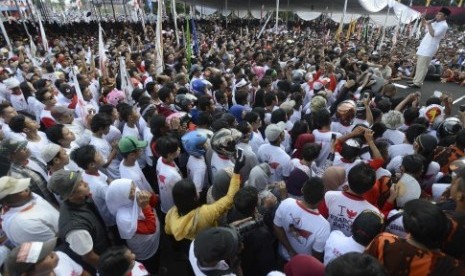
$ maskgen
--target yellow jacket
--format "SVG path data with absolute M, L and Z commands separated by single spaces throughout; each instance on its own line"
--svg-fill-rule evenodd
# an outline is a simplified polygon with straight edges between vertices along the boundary
M 233 204 L 233 198 L 240 187 L 240 174 L 233 174 L 227 194 L 212 204 L 205 204 L 195 209 L 183 216 L 179 216 L 177 208 L 174 205 L 168 212 L 165 219 L 165 232 L 169 235 L 173 235 L 176 240 L 179 241 L 183 239 L 188 239 L 193 240 L 198 233 L 205 229 L 213 227 L 217 225 L 217 220 L 231 208 Z

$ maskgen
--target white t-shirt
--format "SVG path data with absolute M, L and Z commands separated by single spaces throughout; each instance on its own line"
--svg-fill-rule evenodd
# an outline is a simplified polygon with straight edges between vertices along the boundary
M 170 208 L 174 206 L 174 203 L 172 195 L 172 190 L 174 186 L 178 181 L 182 180 L 181 174 L 177 166 L 174 162 L 170 163 L 166 163 L 163 158 L 159 158 L 157 162 L 156 169 L 157 178 L 160 192 L 161 210 L 166 214 Z
M 291 198 L 289 198 L 281 202 L 281 203 L 276 211 L 274 222 L 275 225 L 284 229 L 290 244 L 295 251 L 301 254 L 312 255 L 312 251 L 323 252 L 324 250 L 325 243 L 330 233 L 330 227 L 328 221 L 323 216 L 319 214 L 318 210 L 307 209 L 303 203 Z M 289 260 L 290 256 L 286 249 L 280 243 L 278 251 L 284 259 Z
M 304 164 L 303 165 L 300 159 L 294 158 L 295 159 L 291 159 L 290 166 L 290 172 L 291 172 L 295 169 L 299 169 L 306 173 L 309 176 L 307 177 L 312 177 L 315 166 L 315 163 L 313 163 L 309 166 Z
M 340 133 L 341 135 L 345 135 L 351 132 L 352 132 L 353 129 L 355 125 L 354 124 L 348 125 L 350 126 L 345 126 L 343 125 L 339 122 L 332 122 L 330 127 L 331 129 L 331 131 Z
M 150 185 L 142 171 L 138 162 L 139 161 L 135 161 L 135 165 L 130 167 L 124 165 L 124 160 L 120 162 L 119 169 L 120 174 L 121 178 L 129 179 L 133 180 L 137 187 L 142 190 L 144 191 L 153 192 L 153 190 Z
M 147 127 L 144 131 L 143 140 L 147 142 L 148 144 L 148 145 L 144 150 L 144 155 L 146 162 L 148 166 L 153 167 L 153 154 L 150 146 L 151 140 L 152 142 L 153 135 L 151 132 L 150 128 Z
M 385 231 L 396 235 L 400 237 L 401 238 L 406 238 L 408 234 L 406 232 L 403 225 L 403 216 L 401 215 L 395 219 L 388 225 L 386 227 Z M 395 209 L 394 209 L 389 212 L 387 216 L 387 220 L 388 220 L 395 215 L 403 211 Z
M 444 37 L 448 29 L 448 25 L 445 19 L 444 21 L 430 23 L 434 31 L 434 36 L 433 38 L 427 30 L 426 33 L 420 44 L 416 54 L 422 56 L 433 57 L 436 53 L 439 47 L 441 39 Z
M 346 172 L 346 176 L 348 176 L 348 174 L 351 168 L 363 161 L 360 159 L 356 159 L 354 162 L 350 163 L 344 160 L 341 155 L 337 152 L 336 151 L 335 156 L 333 166 L 338 166 L 344 168 Z
M 82 173 L 82 178 L 89 186 L 91 192 L 92 198 L 101 216 L 104 221 L 106 226 L 112 226 L 116 224 L 115 218 L 108 209 L 106 202 L 106 193 L 108 189 L 108 182 L 107 184 L 108 177 L 103 173 L 99 171 L 97 175 L 93 175 L 86 173 L 84 170 Z
M 189 177 L 194 183 L 196 187 L 197 192 L 200 193 L 204 187 L 206 176 L 207 167 L 205 162 L 205 158 L 203 156 L 199 157 L 189 156 L 189 158 L 187 164 L 187 172 Z
M 25 242 L 40 241 L 44 242 L 56 237 L 58 230 L 58 226 L 59 212 L 49 203 L 39 196 L 33 193 L 33 197 L 32 201 L 22 206 L 10 208 L 9 210 L 2 215 L 2 228 L 11 242 L 16 246 L 17 246 Z
M 12 106 L 17 110 L 15 111 L 22 111 L 27 112 L 29 111 L 28 104 L 23 94 L 18 95 L 12 94 L 10 96 L 10 102 Z
M 149 275 L 149 273 L 146 269 L 143 264 L 136 261 L 135 262 L 133 269 L 131 271 L 131 276 L 145 276 Z
M 414 152 L 413 145 L 404 143 L 400 144 L 394 145 L 392 145 L 388 147 L 388 153 L 390 158 L 393 158 L 397 156 L 402 156 L 414 154 Z
M 328 211 L 328 220 L 331 226 L 331 231 L 338 230 L 342 231 L 346 236 L 351 236 L 351 226 L 356 217 L 363 211 L 368 209 L 381 214 L 377 208 L 361 197 L 344 192 L 336 191 L 328 191 L 325 195 L 324 204 Z
M 331 261 L 336 258 L 344 254 L 351 252 L 355 252 L 364 253 L 365 247 L 354 240 L 352 236 L 348 237 L 344 235 L 344 233 L 338 230 L 336 230 L 331 232 L 327 241 L 326 240 L 324 255 L 324 264 L 327 265 Z
M 260 146 L 264 144 L 265 144 L 265 140 L 263 137 L 263 136 L 260 131 L 255 132 L 254 130 L 253 132 L 251 140 L 250 138 L 249 144 L 252 148 L 253 152 L 257 153 Z
M 77 254 L 81 256 L 85 255 L 92 251 L 93 249 L 93 242 L 92 238 L 90 234 L 87 230 L 74 230 L 67 233 L 67 234 L 65 238 L 66 242 L 68 243 L 71 250 Z
M 77 276 L 82 274 L 83 272 L 83 268 L 69 257 L 69 256 L 64 253 L 60 251 L 55 251 L 56 254 L 58 258 L 58 262 L 57 266 L 53 270 L 56 276 Z
M 228 168 L 234 167 L 234 163 L 228 158 L 222 157 L 215 152 L 213 151 L 211 159 L 211 168 L 212 176 L 211 174 L 212 182 L 219 171 L 223 169 Z
M 405 139 L 405 134 L 402 132 L 398 130 L 387 129 L 383 134 L 382 137 L 391 141 L 394 145 L 398 145 L 404 143 Z
M 90 144 L 94 146 L 101 154 L 103 158 L 105 163 L 107 162 L 112 150 L 112 146 L 111 145 L 107 140 L 103 138 L 99 138 L 92 135 L 91 137 Z M 119 168 L 119 162 L 115 157 L 106 169 L 102 170 L 109 176 L 113 179 L 118 179 L 122 177 L 120 177 Z
M 340 138 L 342 136 L 341 134 L 337 132 L 327 131 L 323 131 L 316 129 L 311 133 L 314 135 L 315 139 L 315 143 L 320 144 L 321 146 L 321 150 L 318 157 L 315 161 L 317 165 L 318 166 L 319 166 L 323 165 L 331 151 L 332 142 L 331 141 L 333 132 L 335 135 L 336 133 L 336 138 Z
M 257 155 L 259 162 L 265 162 L 269 164 L 271 168 L 271 179 L 276 182 L 281 181 L 286 177 L 288 177 L 290 173 L 290 161 L 291 159 L 289 155 L 280 147 L 275 146 L 270 144 L 263 144 L 259 149 Z
M 46 134 L 40 131 L 38 131 L 38 136 L 39 134 L 40 140 L 38 141 L 32 141 L 28 140 L 27 148 L 30 150 L 32 156 L 33 156 L 45 164 L 46 164 L 42 157 L 41 152 L 44 147 L 50 143 L 51 142 L 47 139 Z

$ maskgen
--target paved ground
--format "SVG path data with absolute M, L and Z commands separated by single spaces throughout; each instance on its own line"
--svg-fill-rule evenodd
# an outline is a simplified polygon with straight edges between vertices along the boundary
M 420 90 L 422 94 L 421 101 L 423 105 L 427 99 L 433 95 L 434 91 L 440 91 L 452 97 L 454 101 L 459 98 L 465 95 L 465 87 L 462 87 L 457 84 L 453 83 L 442 83 L 439 81 L 425 81 L 421 89 L 406 88 L 406 89 L 401 88 L 397 87 L 398 95 L 401 96 L 405 96 L 409 94 Z M 457 114 L 460 105 L 465 105 L 465 98 L 457 103 L 453 105 L 453 109 L 452 113 L 453 115 Z M 399 82 L 394 82 L 399 84 L 406 85 L 406 81 L 401 81 Z

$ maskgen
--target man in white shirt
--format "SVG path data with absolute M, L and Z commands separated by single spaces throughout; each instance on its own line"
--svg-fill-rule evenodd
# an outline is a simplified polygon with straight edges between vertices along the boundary
M 257 156 L 260 162 L 265 162 L 269 164 L 271 168 L 272 180 L 278 182 L 284 180 L 284 178 L 289 176 L 290 171 L 290 162 L 291 158 L 280 146 L 280 145 L 284 138 L 285 125 L 282 121 L 277 124 L 271 124 L 267 127 L 265 131 L 265 135 L 269 142 L 269 144 L 264 144 L 260 146 L 258 151 Z
M 25 242 L 36 241 L 46 241 L 50 239 L 55 238 L 58 232 L 58 224 L 59 214 L 56 209 L 41 197 L 31 192 L 29 188 L 31 178 L 17 179 L 9 176 L 0 177 L 0 202 L 4 208 L 4 212 L 2 216 L 2 228 L 5 232 L 8 238 L 15 246 Z
M 156 152 L 160 154 L 161 157 L 157 160 L 156 170 L 157 178 L 160 191 L 161 211 L 166 214 L 170 208 L 174 206 L 174 203 L 172 194 L 172 190 L 174 186 L 178 181 L 182 180 L 182 176 L 180 171 L 174 161 L 179 155 L 180 151 L 179 143 L 177 139 L 171 136 L 163 136 L 157 140 L 156 148 Z
M 278 251 L 282 258 L 288 260 L 298 254 L 312 255 L 321 261 L 323 257 L 325 243 L 330 233 L 330 225 L 318 211 L 318 206 L 324 196 L 324 188 L 323 181 L 317 177 L 311 177 L 302 187 L 303 201 L 289 198 L 281 202 L 276 212 L 274 220 L 274 227 L 275 233 L 280 243 Z
M 347 236 L 351 235 L 351 226 L 357 216 L 365 210 L 371 210 L 377 213 L 381 213 L 378 209 L 363 198 L 363 194 L 369 191 L 373 186 L 376 180 L 376 173 L 368 164 L 361 163 L 354 166 L 349 172 L 348 177 L 349 189 L 346 191 L 328 191 L 324 197 L 324 201 L 320 204 L 319 209 L 321 214 L 328 219 L 332 231 L 339 230 Z
M 384 224 L 383 216 L 369 210 L 365 210 L 355 219 L 351 227 L 352 235 L 349 237 L 345 236 L 341 231 L 337 230 L 331 232 L 325 246 L 324 264 L 326 265 L 335 258 L 350 252 L 356 252 L 363 253 L 365 249 L 375 236 L 382 232 Z
M 431 61 L 433 57 L 436 53 L 439 47 L 441 39 L 443 39 L 448 29 L 448 25 L 446 21 L 447 17 L 450 15 L 451 11 L 447 8 L 443 7 L 436 15 L 433 20 L 426 21 L 424 17 L 422 17 L 422 25 L 425 26 L 426 32 L 424 37 L 421 42 L 416 54 L 417 54 L 417 59 L 416 70 L 415 75 L 413 81 L 409 86 L 413 88 L 420 88 L 425 78 Z

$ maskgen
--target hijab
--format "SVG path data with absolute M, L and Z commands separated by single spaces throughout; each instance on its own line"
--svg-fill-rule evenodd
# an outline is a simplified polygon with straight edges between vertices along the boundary
M 254 187 L 257 188 L 259 192 L 264 190 L 269 184 L 270 183 L 271 171 L 271 167 L 266 163 L 261 163 L 263 164 L 256 165 L 250 172 L 248 181 L 246 184 Z
M 106 202 L 108 209 L 116 218 L 118 230 L 122 239 L 129 239 L 133 238 L 136 232 L 140 209 L 135 199 L 133 200 L 129 199 L 129 197 L 133 181 L 129 179 L 118 179 L 113 181 L 112 181 L 108 188 L 106 195 Z M 135 196 L 137 194 L 138 188 L 136 188 Z
M 331 167 L 327 168 L 325 172 L 323 173 L 322 177 L 324 185 L 325 191 L 332 191 L 339 190 L 339 188 L 346 180 L 346 173 L 343 167 L 331 166 Z
M 314 135 L 309 133 L 304 133 L 299 135 L 294 145 L 295 150 L 294 151 L 292 155 L 293 158 L 296 158 L 301 159 L 302 157 L 302 153 L 304 145 L 308 143 L 314 143 L 315 141 Z

